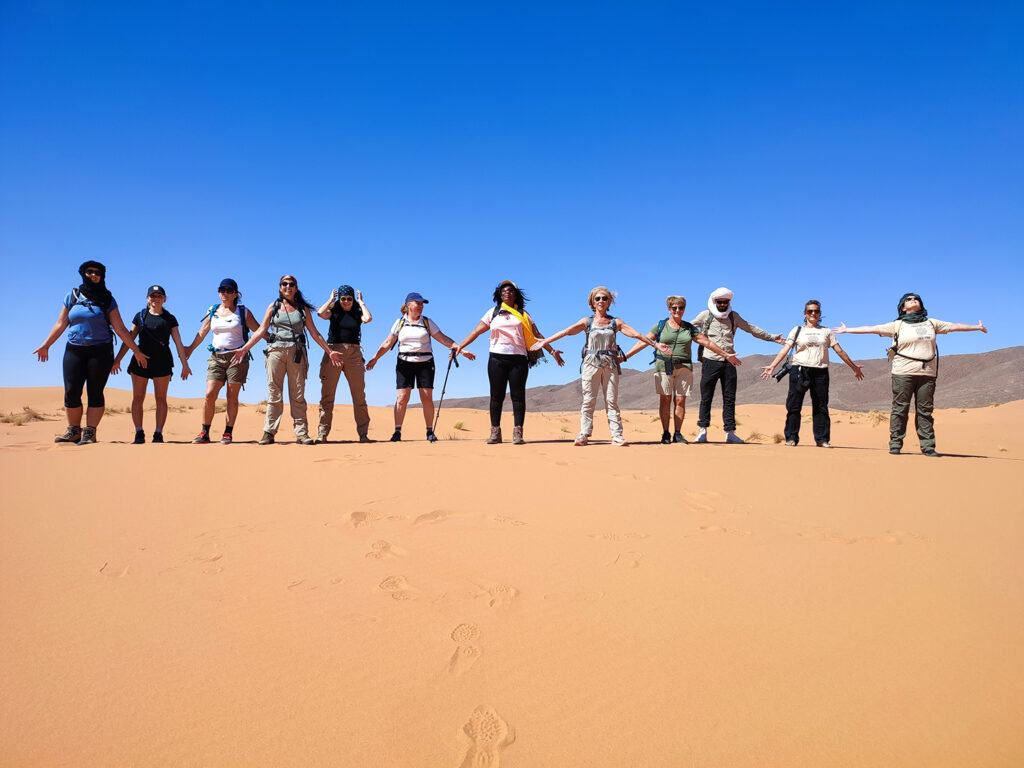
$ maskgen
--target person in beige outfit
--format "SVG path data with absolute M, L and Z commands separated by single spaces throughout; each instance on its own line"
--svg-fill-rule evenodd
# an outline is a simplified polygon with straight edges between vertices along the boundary
M 365 303 L 361 292 L 344 283 L 333 291 L 331 297 L 318 311 L 318 316 L 330 322 L 327 343 L 330 350 L 342 353 L 341 368 L 337 367 L 329 355 L 325 353 L 320 364 L 321 393 L 317 442 L 326 443 L 332 427 L 335 396 L 341 373 L 345 375 L 351 395 L 358 439 L 362 443 L 370 442 L 368 431 L 370 420 L 365 394 L 365 363 L 361 346 L 361 326 L 372 321 L 372 315 Z

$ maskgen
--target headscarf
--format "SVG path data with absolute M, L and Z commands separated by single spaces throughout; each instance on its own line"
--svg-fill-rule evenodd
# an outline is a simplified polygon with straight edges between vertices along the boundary
M 711 293 L 708 302 L 708 308 L 712 315 L 721 321 L 725 321 L 729 316 L 732 311 L 731 302 L 734 295 L 732 291 L 724 287 L 720 287 Z M 715 301 L 721 298 L 729 299 L 730 305 L 724 312 L 718 310 Z
M 100 307 L 104 313 L 108 311 L 113 299 L 112 295 L 105 285 L 105 267 L 102 263 L 90 260 L 81 264 L 78 271 L 82 279 L 79 291 L 87 300 Z M 101 274 L 100 282 L 96 283 L 86 277 L 86 269 L 98 269 Z
M 915 324 L 927 321 L 927 311 L 919 294 L 913 293 L 906 293 L 900 299 L 897 306 L 898 320 L 906 323 Z M 904 306 L 907 299 L 916 297 L 921 305 L 921 309 L 915 312 L 909 313 L 904 312 Z

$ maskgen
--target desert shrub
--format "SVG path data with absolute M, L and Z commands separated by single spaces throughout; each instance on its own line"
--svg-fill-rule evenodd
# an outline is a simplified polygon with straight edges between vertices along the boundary
M 784 442 L 785 438 L 782 433 L 775 433 L 773 436 L 773 442 L 776 444 L 780 444 Z
M 41 413 L 28 406 L 23 406 L 22 412 L 14 412 L 7 414 L 0 415 L 0 423 L 5 423 L 12 424 L 16 426 L 22 426 L 28 423 L 39 421 L 45 421 L 46 419 Z
M 868 418 L 871 422 L 872 426 L 877 426 L 883 422 L 887 423 L 889 420 L 889 415 L 880 410 L 873 410 L 868 413 Z
M 760 442 L 764 440 L 766 436 L 762 433 L 756 430 L 751 432 L 746 439 L 747 442 Z

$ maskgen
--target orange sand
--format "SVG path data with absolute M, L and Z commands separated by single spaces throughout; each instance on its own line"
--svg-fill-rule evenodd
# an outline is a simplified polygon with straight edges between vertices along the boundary
M 629 448 L 571 446 L 579 423 L 576 414 L 528 414 L 526 446 L 485 446 L 486 413 L 445 409 L 436 446 L 423 442 L 421 413 L 408 413 L 405 443 L 254 446 L 262 424 L 254 406 L 242 407 L 235 446 L 133 445 L 129 414 L 107 414 L 94 447 L 53 445 L 64 419 L 1 427 L 0 742 L 4 766 L 404 766 L 452 768 L 463 766 L 1018 766 L 1024 763 L 1024 570 L 1021 489 L 1024 401 L 1004 406 L 937 413 L 940 460 L 922 458 L 910 437 L 907 456 L 887 455 L 887 427 L 862 414 L 833 413 L 835 450 L 804 447 L 771 444 L 784 416 L 780 406 L 740 406 L 740 434 L 765 433 L 765 445 L 660 446 L 655 410 L 625 414 Z M 0 389 L 0 411 L 61 413 L 58 389 Z M 174 401 L 166 438 L 186 443 L 198 430 L 198 401 Z M 389 409 L 372 409 L 371 437 L 385 440 L 392 430 Z M 350 407 L 338 407 L 334 438 L 354 438 Z M 126 407 L 128 393 L 108 391 L 109 405 Z M 287 409 L 280 438 L 291 440 Z M 608 438 L 602 416 L 596 437 Z

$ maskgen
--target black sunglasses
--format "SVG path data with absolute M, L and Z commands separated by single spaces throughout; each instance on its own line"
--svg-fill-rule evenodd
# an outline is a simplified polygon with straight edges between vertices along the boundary
M 280 283 L 280 287 L 297 287 L 297 282 L 289 281 L 283 281 Z
M 806 314 L 816 314 L 820 315 L 821 314 L 821 310 L 819 309 L 817 310 L 806 310 Z

